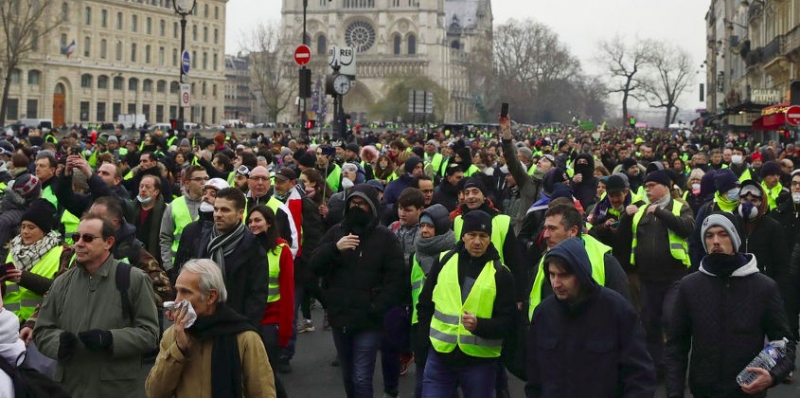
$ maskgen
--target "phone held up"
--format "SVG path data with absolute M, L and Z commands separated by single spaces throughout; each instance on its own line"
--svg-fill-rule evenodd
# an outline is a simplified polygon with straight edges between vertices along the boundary
M 504 102 L 504 103 L 501 104 L 501 111 L 500 116 L 504 118 L 508 116 L 509 106 L 509 104 Z

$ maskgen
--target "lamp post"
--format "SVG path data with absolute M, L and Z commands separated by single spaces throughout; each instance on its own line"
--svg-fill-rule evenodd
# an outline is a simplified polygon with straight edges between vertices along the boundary
M 196 6 L 197 0 L 174 0 L 173 3 L 175 12 L 181 16 L 181 48 L 180 46 L 181 60 L 179 63 L 180 75 L 180 84 L 188 83 L 188 77 L 185 72 L 183 66 L 183 55 L 185 48 L 186 24 L 187 26 L 186 16 L 192 12 Z M 178 130 L 184 130 L 184 108 L 180 104 L 180 100 L 179 98 L 178 117 Z

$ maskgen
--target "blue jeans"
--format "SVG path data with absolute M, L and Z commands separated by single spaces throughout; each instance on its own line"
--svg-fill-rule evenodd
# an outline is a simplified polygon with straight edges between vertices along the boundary
M 439 355 L 432 347 L 428 355 L 427 363 L 425 367 L 422 394 L 426 398 L 452 398 L 455 391 L 460 385 L 464 398 L 483 398 L 495 396 L 497 360 L 492 360 L 476 365 L 454 368 L 444 363 Z
M 382 335 L 381 331 L 373 330 L 350 332 L 342 328 L 332 328 L 332 333 L 339 360 L 346 393 L 348 398 L 373 398 L 373 378 L 377 357 L 377 353 L 380 348 Z

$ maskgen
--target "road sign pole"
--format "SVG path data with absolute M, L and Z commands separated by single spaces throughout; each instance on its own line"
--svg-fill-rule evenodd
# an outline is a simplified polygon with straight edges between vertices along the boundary
M 424 92 L 423 107 L 424 111 L 423 112 L 423 129 L 425 128 L 427 112 L 427 91 Z
M 187 26 L 186 15 L 182 13 L 181 22 L 180 20 L 181 28 L 181 57 L 183 58 L 183 54 L 185 50 L 186 24 Z M 185 121 L 184 117 L 185 115 L 183 106 L 180 106 L 182 100 L 180 97 L 179 99 L 178 120 L 177 125 L 177 129 L 180 131 L 184 130 L 183 124 Z M 180 64 L 180 84 L 184 84 L 186 76 L 183 65 L 183 60 L 182 58 Z

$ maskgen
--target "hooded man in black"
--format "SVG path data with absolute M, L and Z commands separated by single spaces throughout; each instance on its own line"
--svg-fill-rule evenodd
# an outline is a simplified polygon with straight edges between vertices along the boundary
M 581 154 L 576 157 L 574 168 L 574 173 L 572 177 L 571 185 L 573 190 L 574 197 L 580 201 L 583 208 L 586 209 L 594 202 L 596 194 L 596 189 L 598 180 L 594 175 L 594 158 L 589 154 Z
M 637 314 L 630 302 L 612 290 L 599 286 L 592 276 L 592 268 L 582 240 L 570 237 L 552 248 L 546 256 L 544 262 L 554 294 L 544 300 L 534 310 L 528 341 L 526 394 L 528 398 L 537 397 L 612 397 L 621 396 L 630 397 L 653 397 L 656 387 L 655 368 L 646 346 L 644 330 Z
M 377 190 L 366 184 L 357 184 L 346 200 L 344 220 L 330 229 L 321 240 L 310 264 L 311 270 L 322 279 L 322 294 L 326 307 L 341 368 L 346 393 L 348 397 L 361 396 L 373 396 L 373 377 L 377 353 L 381 344 L 383 320 L 388 309 L 398 304 L 410 289 L 410 277 L 403 261 L 403 254 L 399 242 L 393 233 L 379 223 Z

